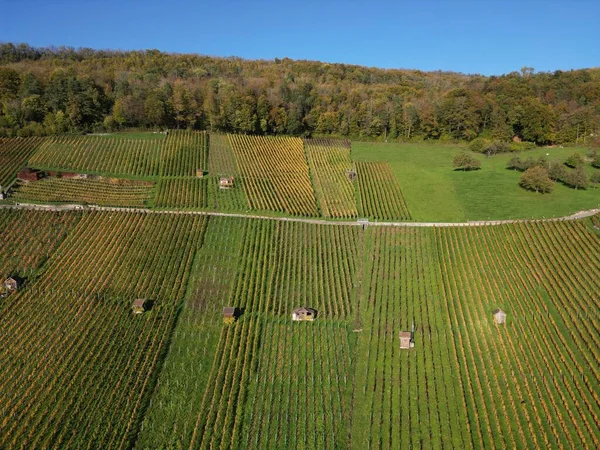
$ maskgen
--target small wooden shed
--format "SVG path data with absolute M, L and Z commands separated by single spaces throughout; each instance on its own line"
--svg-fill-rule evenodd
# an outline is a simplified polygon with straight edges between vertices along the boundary
M 232 176 L 230 177 L 220 177 L 219 184 L 219 188 L 222 189 L 228 189 L 233 188 L 234 184 L 234 177 Z
M 305 307 L 295 308 L 292 312 L 292 321 L 312 321 L 316 318 L 317 311 L 311 308 Z
M 136 299 L 133 303 L 132 308 L 134 313 L 137 314 L 144 313 L 148 308 L 148 300 L 146 299 Z
M 196 168 L 196 177 L 199 178 L 204 178 L 205 172 L 205 170 L 203 169 L 198 168 L 197 170 Z
M 412 333 L 409 331 L 402 331 L 399 333 L 400 343 L 400 349 L 409 349 L 413 347 L 414 347 L 414 343 L 412 339 Z
M 507 314 L 503 310 L 499 309 L 495 309 L 493 312 L 494 321 L 498 324 L 504 324 L 506 320 Z
M 352 169 L 347 169 L 346 171 L 345 169 L 345 174 L 349 181 L 353 181 L 356 179 L 357 175 L 356 171 Z
M 4 289 L 9 292 L 13 292 L 18 290 L 20 284 L 19 280 L 13 277 L 8 277 L 3 283 Z
M 234 307 L 224 307 L 223 310 L 223 322 L 228 324 L 233 323 L 235 322 L 236 318 L 236 308 Z

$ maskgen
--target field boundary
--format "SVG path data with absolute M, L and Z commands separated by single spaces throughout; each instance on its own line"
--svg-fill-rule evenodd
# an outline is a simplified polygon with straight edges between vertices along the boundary
M 20 203 L 13 205 L 0 205 L 0 209 L 30 210 L 59 212 L 64 211 L 82 211 L 86 210 L 116 212 L 133 212 L 153 214 L 167 214 L 212 216 L 270 220 L 289 222 L 299 222 L 312 224 L 325 225 L 358 226 L 365 227 L 369 226 L 390 227 L 470 227 L 501 225 L 505 224 L 547 222 L 568 221 L 578 220 L 600 214 L 600 208 L 580 211 L 568 216 L 538 219 L 520 219 L 454 222 L 383 222 L 359 220 L 355 221 L 337 221 L 292 217 L 267 216 L 238 213 L 228 213 L 213 211 L 193 211 L 166 209 L 156 210 L 145 208 L 114 207 L 91 205 L 71 204 L 61 205 Z

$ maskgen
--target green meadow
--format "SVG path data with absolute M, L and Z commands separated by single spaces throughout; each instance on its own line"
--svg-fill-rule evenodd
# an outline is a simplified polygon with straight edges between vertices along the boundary
M 554 217 L 568 215 L 580 210 L 600 207 L 600 189 L 591 187 L 586 190 L 576 190 L 557 182 L 551 194 L 541 194 L 525 190 L 518 185 L 521 172 L 506 169 L 506 164 L 516 153 L 501 154 L 490 157 L 473 153 L 482 163 L 481 170 L 471 172 L 453 171 L 452 160 L 457 152 L 464 150 L 465 146 L 456 145 L 352 142 L 352 154 L 355 161 L 387 161 L 399 181 L 409 210 L 415 221 L 466 221 L 475 220 Z M 588 149 L 578 148 L 543 148 L 517 153 L 523 159 L 545 155 L 550 160 L 564 160 L 575 151 L 585 154 Z M 586 168 L 591 174 L 594 169 L 588 164 Z

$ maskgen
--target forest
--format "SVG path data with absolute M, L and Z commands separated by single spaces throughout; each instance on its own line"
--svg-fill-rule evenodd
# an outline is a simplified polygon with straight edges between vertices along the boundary
M 193 54 L 171 54 L 156 50 L 124 51 L 81 49 L 62 47 L 37 48 L 24 44 L 0 43 L 0 136 L 31 136 L 109 132 L 124 129 L 192 129 L 244 134 L 347 137 L 360 140 L 466 142 L 478 137 L 503 142 L 513 139 L 544 145 L 573 143 L 578 144 L 598 144 L 600 129 L 600 68 L 538 73 L 530 67 L 499 76 L 377 68 L 288 59 L 246 60 L 236 57 L 217 57 Z

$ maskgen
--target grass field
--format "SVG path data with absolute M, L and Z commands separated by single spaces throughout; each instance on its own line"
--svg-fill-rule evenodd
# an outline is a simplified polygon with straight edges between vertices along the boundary
M 387 161 L 399 181 L 409 210 L 415 221 L 459 221 L 496 219 L 553 217 L 571 214 L 582 209 L 598 208 L 600 204 L 600 189 L 575 190 L 558 183 L 551 194 L 539 194 L 522 189 L 518 184 L 521 173 L 506 169 L 506 164 L 513 154 L 504 154 L 491 157 L 476 155 L 482 162 L 482 170 L 470 172 L 452 171 L 452 158 L 462 147 L 433 144 L 389 144 L 352 142 L 352 156 L 355 161 Z M 535 158 L 548 153 L 551 160 L 564 160 L 575 150 L 585 155 L 587 149 L 559 148 L 541 148 L 521 153 L 521 158 L 531 156 Z

